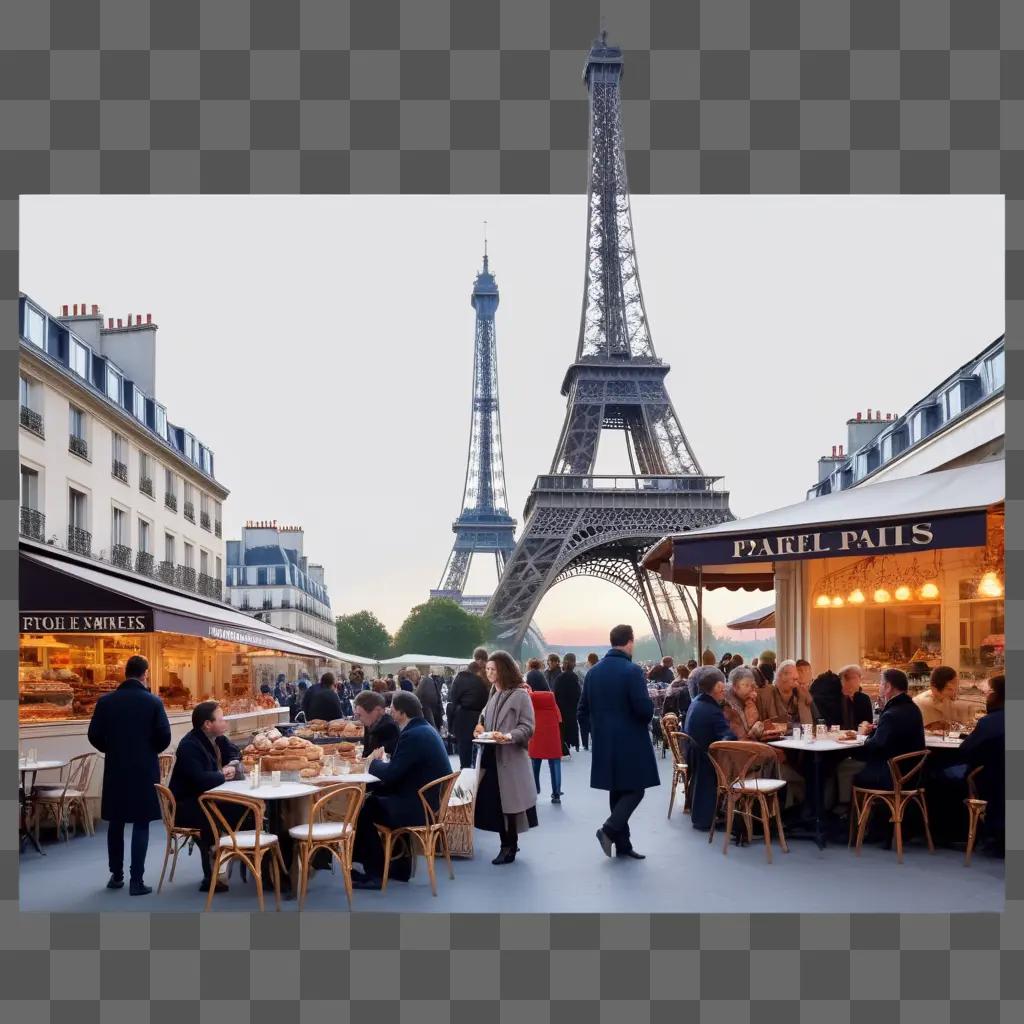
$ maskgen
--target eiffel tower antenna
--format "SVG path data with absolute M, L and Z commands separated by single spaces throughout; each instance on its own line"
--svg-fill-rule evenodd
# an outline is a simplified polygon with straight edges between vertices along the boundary
M 484 236 L 484 258 L 483 267 L 486 272 L 488 268 L 487 232 L 487 221 L 483 220 Z
M 704 476 L 664 385 L 670 368 L 656 356 L 642 295 L 626 175 L 620 86 L 623 69 L 622 49 L 608 42 L 602 18 L 601 37 L 591 48 L 583 72 L 590 109 L 585 283 L 575 361 L 567 371 L 561 389 L 567 400 L 566 416 L 548 475 L 537 477 L 524 509 L 524 528 L 486 610 L 502 647 L 517 653 L 543 595 L 559 582 L 579 575 L 611 581 L 632 596 L 643 610 L 660 645 L 679 655 L 683 620 L 689 624 L 689 639 L 696 635 L 691 595 L 641 567 L 642 554 L 663 535 L 732 520 L 728 492 L 718 488 L 719 477 Z M 599 441 L 607 429 L 625 433 L 632 473 L 611 477 L 594 475 Z

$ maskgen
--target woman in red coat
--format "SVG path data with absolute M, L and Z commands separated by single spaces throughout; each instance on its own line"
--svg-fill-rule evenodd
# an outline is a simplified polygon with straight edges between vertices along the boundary
M 537 792 L 540 793 L 540 772 L 542 760 L 548 762 L 550 771 L 553 803 L 560 803 L 561 791 L 561 767 L 562 747 L 560 723 L 561 715 L 554 697 L 542 672 L 532 666 L 526 677 L 536 721 L 534 733 L 530 740 L 528 752 L 532 762 Z

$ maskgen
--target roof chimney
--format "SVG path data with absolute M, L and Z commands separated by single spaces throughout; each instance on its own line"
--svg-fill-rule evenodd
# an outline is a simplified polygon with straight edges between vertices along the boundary
M 844 446 L 840 443 L 838 453 L 840 457 L 843 457 L 844 453 Z
M 99 307 L 96 303 L 91 306 L 91 311 L 92 315 L 99 315 Z
M 147 312 L 146 317 L 146 323 L 151 325 L 152 321 L 152 314 Z
M 78 306 L 77 304 L 73 304 L 73 316 L 77 316 L 78 314 Z
M 67 303 L 62 306 L 62 316 L 67 318 L 69 311 L 69 307 Z
M 123 325 L 122 318 L 118 318 L 116 322 L 116 325 L 118 329 L 122 328 Z
M 856 419 L 859 423 L 862 419 L 862 414 L 859 410 L 856 415 Z
M 107 330 L 112 330 L 114 325 L 114 320 L 112 317 L 108 317 L 107 326 Z

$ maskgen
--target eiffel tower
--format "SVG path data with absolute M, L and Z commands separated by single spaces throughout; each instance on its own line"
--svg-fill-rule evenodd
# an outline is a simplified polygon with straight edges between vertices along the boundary
M 490 269 L 485 238 L 482 271 L 476 276 L 470 301 L 476 312 L 471 430 L 462 511 L 452 525 L 455 541 L 438 586 L 430 592 L 430 598 L 450 598 L 477 615 L 487 606 L 488 595 L 468 595 L 464 593 L 473 556 L 478 553 L 494 555 L 499 578 L 515 545 L 514 536 L 516 522 L 508 512 L 505 488 L 499 410 L 495 317 L 499 296 L 496 280 Z
M 585 286 L 576 358 L 563 379 L 561 393 L 567 397 L 566 416 L 549 474 L 537 477 L 524 510 L 525 527 L 485 611 L 493 621 L 499 643 L 517 654 L 538 604 L 549 589 L 570 577 L 591 576 L 611 582 L 632 596 L 642 608 L 662 649 L 687 621 L 690 636 L 695 636 L 693 603 L 689 593 L 642 568 L 639 561 L 650 545 L 666 534 L 732 520 L 728 492 L 718 487 L 721 478 L 705 475 L 687 439 L 664 384 L 670 367 L 656 356 L 645 311 L 633 235 L 623 140 L 620 86 L 623 69 L 622 49 L 609 45 L 604 30 L 589 52 L 583 75 L 589 94 L 590 123 L 587 244 Z M 596 476 L 594 472 L 601 435 L 606 430 L 624 432 L 631 470 L 626 476 Z

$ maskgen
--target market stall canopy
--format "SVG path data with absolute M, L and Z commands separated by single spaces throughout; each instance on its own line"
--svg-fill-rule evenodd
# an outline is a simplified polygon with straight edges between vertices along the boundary
M 341 662 L 370 663 L 374 660 L 350 655 L 297 633 L 286 632 L 221 603 L 149 583 L 114 568 L 99 568 L 87 558 L 22 540 L 19 580 L 20 632 L 44 633 L 85 632 L 172 632 L 243 644 L 298 656 L 323 658 Z
M 772 590 L 776 561 L 920 552 L 942 548 L 984 546 L 986 542 L 986 512 L 1005 501 L 1005 461 L 998 459 L 969 466 L 851 488 L 747 518 L 665 537 L 647 552 L 642 565 L 676 584 L 699 585 L 706 589 Z
M 738 631 L 764 629 L 773 629 L 775 625 L 775 605 L 773 604 L 746 614 L 726 624 L 727 629 Z
M 464 658 L 454 658 L 446 656 L 411 654 L 399 656 L 375 662 L 382 667 L 389 666 L 405 667 L 422 665 L 461 668 L 467 666 L 473 659 L 471 654 Z

